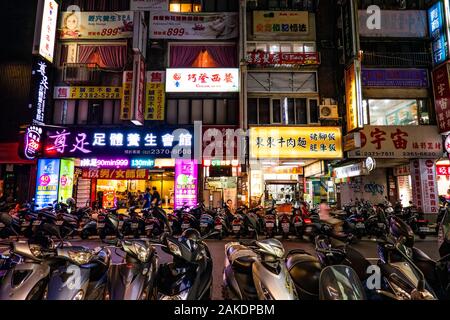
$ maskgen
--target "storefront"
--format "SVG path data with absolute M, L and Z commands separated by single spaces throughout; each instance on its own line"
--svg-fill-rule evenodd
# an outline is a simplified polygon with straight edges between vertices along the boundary
M 318 180 L 321 184 L 321 176 L 326 174 L 324 159 L 342 159 L 342 144 L 341 129 L 337 127 L 291 127 L 251 127 L 250 132 L 250 186 L 251 202 L 257 201 L 262 195 L 267 204 L 278 204 L 297 201 L 303 196 L 312 203 L 319 203 L 321 199 L 328 199 L 327 191 L 322 195 L 320 189 L 315 187 Z M 306 171 L 308 171 L 308 179 L 304 179 Z M 315 167 L 317 162 L 320 167 L 318 171 Z M 328 186 L 324 190 L 329 190 Z
M 104 207 L 127 206 L 129 194 L 136 200 L 146 189 L 155 187 L 161 196 L 163 207 L 169 208 L 178 207 L 184 204 L 193 205 L 197 204 L 197 178 L 198 165 L 193 159 L 193 128 L 163 128 L 153 129 L 135 128 L 76 129 L 68 128 L 46 128 L 43 146 L 43 159 L 38 160 L 37 194 L 43 195 L 41 206 L 56 199 L 65 201 L 69 197 L 74 197 L 79 207 L 97 201 Z

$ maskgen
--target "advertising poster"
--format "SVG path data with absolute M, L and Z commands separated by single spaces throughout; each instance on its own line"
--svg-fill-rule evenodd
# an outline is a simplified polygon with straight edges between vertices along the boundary
M 147 81 L 146 86 L 146 95 L 145 110 L 144 114 L 145 116 L 145 120 L 164 120 L 165 112 L 165 71 L 147 71 L 147 75 L 146 77 Z
M 42 17 L 42 22 L 40 39 L 39 50 L 39 54 L 44 58 L 51 63 L 53 62 L 54 51 L 55 43 L 55 36 L 57 23 L 58 13 L 58 2 L 51 0 L 45 0 L 43 12 Z
M 72 12 L 63 12 L 60 22 L 60 39 L 111 39 L 132 38 L 133 34 L 133 11 L 111 12 L 85 12 L 76 11 Z
M 156 11 L 150 13 L 149 34 L 150 39 L 169 39 L 192 40 L 204 40 L 209 39 L 213 40 L 232 39 L 238 37 L 239 25 L 238 13 L 231 12 L 209 13 L 197 13 L 194 15 L 190 14 L 176 13 L 165 11 Z
M 58 193 L 58 201 L 65 202 L 68 198 L 72 198 L 73 194 L 73 189 L 74 167 L 74 161 L 71 159 L 61 159 L 60 166 L 59 182 Z
M 306 11 L 253 11 L 253 31 L 255 35 L 261 34 L 284 35 L 301 35 L 308 34 L 309 30 L 309 13 Z
M 436 168 L 434 160 L 428 159 L 411 160 L 411 173 L 414 204 L 425 213 L 438 213 L 439 207 L 438 190 L 436 178 Z
M 60 168 L 60 159 L 39 159 L 38 161 L 37 176 L 36 187 L 35 204 L 40 208 L 44 207 L 58 199 L 59 172 Z
M 175 210 L 185 205 L 192 207 L 197 204 L 197 191 L 198 179 L 197 172 L 198 174 L 197 162 L 194 160 L 187 160 L 177 159 L 175 163 Z
M 55 99 L 70 99 L 74 100 L 83 99 L 122 99 L 122 87 L 96 86 L 55 86 L 53 97 Z
M 239 92 L 239 69 L 235 68 L 173 68 L 171 69 L 167 69 L 166 80 L 166 92 Z

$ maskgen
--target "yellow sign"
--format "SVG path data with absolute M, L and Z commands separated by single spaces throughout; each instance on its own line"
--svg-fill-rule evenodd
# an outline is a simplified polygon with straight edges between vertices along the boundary
M 165 106 L 165 71 L 147 71 L 146 95 L 146 99 L 144 116 L 145 120 L 164 120 Z
M 123 78 L 123 94 L 121 103 L 120 114 L 120 119 L 123 120 L 131 120 L 132 96 L 133 71 L 124 71 Z
M 54 99 L 121 99 L 122 95 L 122 87 L 90 86 L 56 86 L 54 92 Z
M 337 159 L 342 158 L 343 154 L 342 149 L 342 137 L 341 128 L 335 127 L 254 127 L 250 129 L 250 157 L 253 159 Z
M 308 34 L 309 30 L 309 17 L 307 11 L 253 11 L 253 22 L 254 34 L 269 34 L 292 35 Z
M 362 127 L 362 97 L 361 90 L 360 67 L 360 62 L 356 60 L 349 68 L 345 70 L 346 101 L 347 121 L 347 132 L 350 132 L 354 130 Z

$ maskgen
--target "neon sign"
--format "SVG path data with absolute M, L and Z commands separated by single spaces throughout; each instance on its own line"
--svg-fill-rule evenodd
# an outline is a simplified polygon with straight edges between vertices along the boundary
M 175 209 L 179 208 L 185 205 L 191 207 L 196 205 L 197 203 L 198 168 L 195 160 L 187 160 L 177 159 L 175 162 Z
M 81 167 L 91 167 L 95 168 L 108 167 L 128 167 L 129 165 L 129 160 L 127 159 L 122 158 L 114 159 L 99 159 L 93 158 L 89 159 L 81 159 L 80 164 Z
M 41 140 L 42 128 L 37 126 L 31 126 L 27 128 L 24 139 L 25 139 L 24 144 L 24 154 L 26 158 L 30 160 L 34 160 L 36 158 L 37 154 L 40 149 L 41 145 Z
M 49 76 L 51 65 L 45 60 L 40 58 L 36 58 L 33 63 L 32 72 L 32 78 L 31 103 L 30 107 L 33 111 L 33 122 L 40 125 L 44 124 L 45 118 L 45 111 L 49 102 L 50 88 L 49 80 Z
M 155 160 L 153 159 L 141 159 L 137 158 L 131 160 L 131 167 L 136 168 L 153 168 L 155 164 Z

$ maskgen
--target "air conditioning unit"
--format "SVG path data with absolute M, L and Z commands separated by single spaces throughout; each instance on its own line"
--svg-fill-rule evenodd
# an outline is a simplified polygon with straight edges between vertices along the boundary
M 338 106 L 336 105 L 320 105 L 320 119 L 337 119 L 339 118 L 338 111 Z

